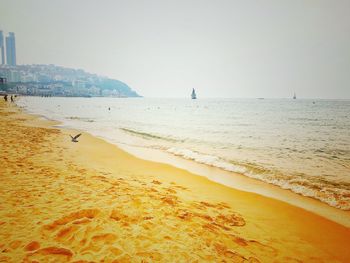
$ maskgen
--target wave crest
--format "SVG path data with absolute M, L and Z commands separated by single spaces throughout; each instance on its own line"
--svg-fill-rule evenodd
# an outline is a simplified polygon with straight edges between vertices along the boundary
M 275 171 L 249 166 L 242 164 L 237 164 L 222 159 L 216 156 L 204 154 L 187 149 L 173 147 L 168 149 L 167 152 L 183 158 L 214 167 L 220 168 L 224 170 L 237 173 L 272 184 L 299 194 L 319 200 L 331 206 L 344 210 L 350 210 L 350 190 L 343 189 L 338 187 L 339 183 L 334 183 L 323 180 L 322 181 L 315 179 L 315 181 L 311 181 L 312 178 L 305 178 L 302 174 L 294 175 L 283 175 Z

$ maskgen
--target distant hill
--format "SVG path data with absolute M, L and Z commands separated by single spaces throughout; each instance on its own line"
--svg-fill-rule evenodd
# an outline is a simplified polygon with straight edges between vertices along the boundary
M 81 69 L 75 69 L 58 66 L 52 64 L 48 65 L 34 64 L 36 65 L 18 65 L 16 66 L 0 65 L 0 77 L 5 78 L 8 83 L 0 85 L 0 90 L 4 90 L 27 95 L 41 95 L 64 96 L 101 96 L 124 97 L 142 97 L 133 90 L 126 84 L 119 80 L 112 79 L 94 74 L 88 73 Z
M 102 90 L 116 90 L 128 97 L 140 97 L 140 95 L 139 95 L 134 91 L 126 84 L 118 80 L 111 79 L 105 78 L 107 79 L 102 79 L 98 85 Z

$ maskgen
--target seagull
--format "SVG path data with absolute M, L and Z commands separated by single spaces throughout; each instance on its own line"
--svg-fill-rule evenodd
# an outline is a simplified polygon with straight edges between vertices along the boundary
M 81 136 L 81 133 L 75 136 L 74 137 L 70 135 L 72 143 L 73 142 L 78 142 L 77 138 Z

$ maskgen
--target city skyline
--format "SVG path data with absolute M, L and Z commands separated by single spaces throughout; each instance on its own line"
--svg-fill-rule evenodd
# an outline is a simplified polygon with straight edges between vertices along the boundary
M 34 0 L 29 3 L 22 0 L 3 0 L 1 6 L 2 27 L 16 32 L 18 64 L 53 64 L 73 68 L 80 68 L 90 72 L 121 80 L 141 94 L 148 97 L 188 97 L 194 87 L 199 98 L 208 97 L 250 97 L 281 98 L 292 97 L 295 91 L 299 98 L 350 98 L 350 49 L 350 18 L 345 10 L 349 10 L 350 2 L 339 0 L 335 5 L 325 0 L 314 2 L 297 2 L 291 1 L 284 3 L 268 0 L 262 6 L 244 1 L 221 1 L 217 3 L 210 1 L 162 1 L 154 0 L 149 2 L 127 1 L 92 1 L 87 4 L 85 1 L 52 1 Z M 19 17 L 27 17 L 23 21 Z

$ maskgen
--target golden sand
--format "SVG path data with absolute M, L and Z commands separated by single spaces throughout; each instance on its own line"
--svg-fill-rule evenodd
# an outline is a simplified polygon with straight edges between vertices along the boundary
M 307 211 L 270 198 L 229 188 L 169 165 L 141 160 L 101 140 L 87 134 L 82 135 L 79 143 L 71 143 L 68 135 L 71 131 L 54 128 L 51 122 L 41 120 L 34 116 L 21 113 L 16 107 L 0 102 L 0 262 L 160 262 L 350 262 L 350 229 Z

